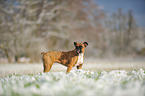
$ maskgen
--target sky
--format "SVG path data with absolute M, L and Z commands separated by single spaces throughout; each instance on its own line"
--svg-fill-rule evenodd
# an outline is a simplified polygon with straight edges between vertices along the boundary
M 137 22 L 138 25 L 144 27 L 145 27 L 145 0 L 96 0 L 97 5 L 99 5 L 101 9 L 105 12 L 110 13 L 117 12 L 118 8 L 121 8 L 124 13 L 126 13 L 130 10 L 134 11 L 133 12 L 134 17 Z

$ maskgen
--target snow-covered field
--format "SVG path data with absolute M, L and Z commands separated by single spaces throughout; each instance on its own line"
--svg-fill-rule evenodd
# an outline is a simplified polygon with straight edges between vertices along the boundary
M 118 61 L 112 60 L 108 61 L 110 60 L 100 60 L 88 59 L 90 60 L 85 60 L 84 64 L 83 65 L 83 70 L 90 70 L 95 72 L 98 71 L 103 71 L 120 70 L 128 70 L 126 71 L 131 70 L 129 71 L 133 70 L 137 70 L 142 68 L 145 69 L 145 61 L 136 61 L 138 60 L 132 61 L 134 60 L 128 61 L 122 60 Z M 42 63 L 32 64 L 26 63 L 22 63 L 20 64 L 0 64 L 0 77 L 6 76 L 10 76 L 9 75 L 14 73 L 17 74 L 34 74 L 39 73 L 43 71 L 43 65 Z M 53 72 L 66 72 L 67 68 L 64 66 L 60 64 L 54 63 L 50 71 Z M 76 70 L 75 66 L 73 69 L 74 70 Z
M 137 70 L 127 71 L 122 70 L 104 71 L 95 72 L 91 71 L 77 70 L 72 70 L 70 74 L 66 74 L 63 72 L 56 72 L 40 73 L 36 74 L 20 75 L 14 74 L 7 77 L 0 78 L 0 96 L 145 96 L 145 70 L 141 69 Z
M 68 74 L 65 73 L 66 69 L 66 67 L 64 67 L 58 64 L 54 64 L 54 65 L 50 72 L 46 73 L 42 72 L 43 68 L 42 64 L 0 64 L 0 96 L 145 96 L 145 63 L 143 62 L 110 62 L 106 61 L 88 62 L 86 61 L 83 67 L 83 70 L 76 70 L 76 68 L 72 68 L 74 69 Z

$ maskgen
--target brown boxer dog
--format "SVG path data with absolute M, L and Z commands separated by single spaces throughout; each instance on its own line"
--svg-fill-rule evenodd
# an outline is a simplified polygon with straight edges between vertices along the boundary
M 59 63 L 67 67 L 67 72 L 65 73 L 69 73 L 74 66 L 78 68 L 76 69 L 81 69 L 83 64 L 84 54 L 85 49 L 88 45 L 88 43 L 87 42 L 81 43 L 74 42 L 75 49 L 71 51 L 66 52 L 60 51 L 52 51 L 44 52 L 40 53 L 43 54 L 42 61 L 43 59 L 44 72 L 49 72 L 54 62 L 55 63 Z

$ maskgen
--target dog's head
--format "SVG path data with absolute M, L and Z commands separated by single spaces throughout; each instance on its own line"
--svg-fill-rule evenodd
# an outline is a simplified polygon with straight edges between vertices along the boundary
M 74 44 L 76 51 L 77 54 L 82 53 L 84 53 L 85 49 L 88 45 L 88 43 L 87 42 L 81 43 L 74 42 Z

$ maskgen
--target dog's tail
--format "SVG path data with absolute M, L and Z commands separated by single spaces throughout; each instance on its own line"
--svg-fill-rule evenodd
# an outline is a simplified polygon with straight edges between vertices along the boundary
M 46 53 L 44 52 L 40 53 L 44 55 Z

